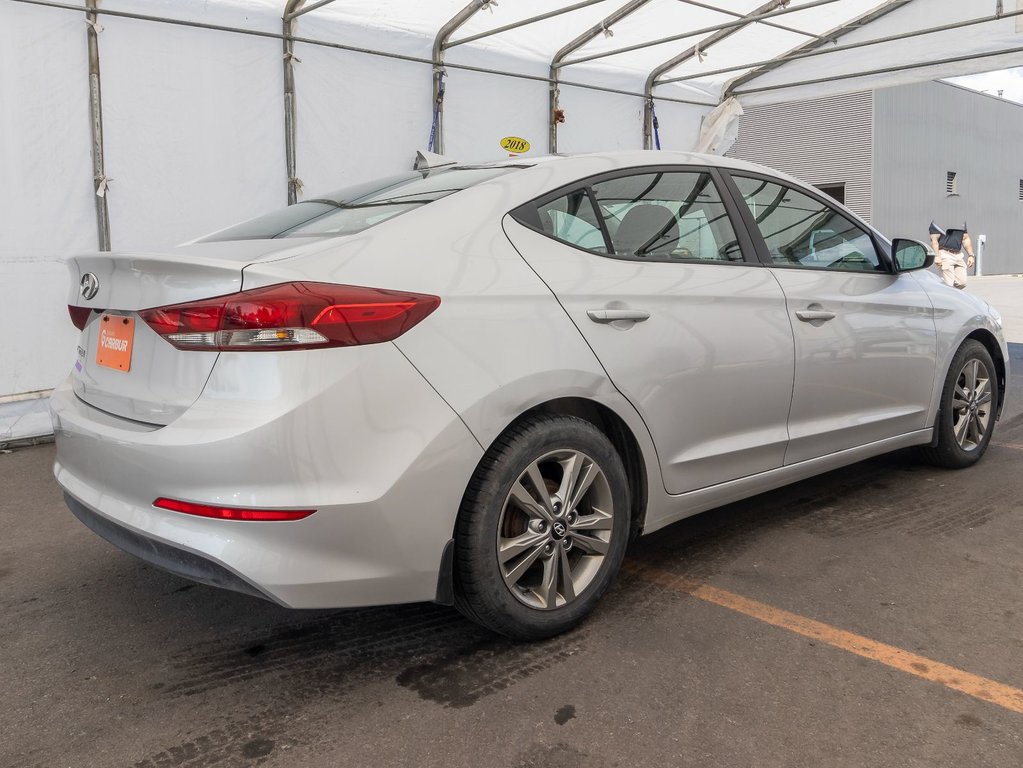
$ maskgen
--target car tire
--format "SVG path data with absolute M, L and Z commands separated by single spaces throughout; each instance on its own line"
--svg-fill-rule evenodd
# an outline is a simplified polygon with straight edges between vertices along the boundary
M 938 466 L 957 469 L 972 466 L 983 456 L 990 442 L 999 405 L 1000 394 L 997 370 L 987 349 L 979 341 L 967 339 L 957 351 L 947 372 L 941 396 L 936 425 L 936 441 L 933 446 L 922 449 L 922 454 L 927 461 Z
M 455 537 L 456 605 L 469 619 L 515 640 L 536 640 L 560 634 L 579 624 L 594 608 L 621 567 L 630 534 L 630 494 L 623 461 L 608 438 L 593 424 L 577 417 L 540 414 L 525 418 L 502 434 L 484 456 L 469 485 L 459 513 Z

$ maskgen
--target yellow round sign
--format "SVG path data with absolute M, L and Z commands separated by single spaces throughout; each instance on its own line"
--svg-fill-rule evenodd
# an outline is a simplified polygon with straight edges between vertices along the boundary
M 501 138 L 500 146 L 507 151 L 514 153 L 524 153 L 529 151 L 530 147 L 529 142 L 522 138 L 511 136 Z

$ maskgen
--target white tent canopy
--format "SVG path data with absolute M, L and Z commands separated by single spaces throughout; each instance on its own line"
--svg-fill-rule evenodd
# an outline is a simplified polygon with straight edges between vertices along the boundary
M 5 225 L 0 248 L 0 302 L 4 328 L 19 327 L 25 333 L 4 335 L 0 398 L 52 388 L 72 360 L 75 332 L 62 313 L 67 283 L 61 260 L 70 253 L 89 249 L 159 249 L 324 189 L 409 167 L 415 152 L 429 144 L 465 161 L 502 157 L 501 137 L 518 135 L 532 143 L 530 153 L 595 151 L 659 145 L 665 149 L 727 148 L 730 124 L 745 104 L 783 101 L 1008 67 L 1023 62 L 1023 0 L 471 0 L 0 0 L 0 207 Z M 555 107 L 567 113 L 564 124 L 553 122 Z

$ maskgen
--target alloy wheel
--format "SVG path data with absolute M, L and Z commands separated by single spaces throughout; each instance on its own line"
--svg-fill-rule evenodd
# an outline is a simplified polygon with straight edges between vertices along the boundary
M 557 450 L 546 454 L 529 464 L 513 484 L 503 505 L 497 533 L 497 557 L 504 583 L 519 601 L 534 609 L 553 610 L 573 602 L 593 581 L 609 552 L 615 513 L 610 485 L 604 472 L 592 458 L 577 450 Z
M 964 451 L 974 451 L 980 447 L 989 428 L 990 423 L 992 398 L 990 373 L 985 363 L 975 358 L 967 361 L 957 378 L 952 403 L 953 433 L 958 444 Z

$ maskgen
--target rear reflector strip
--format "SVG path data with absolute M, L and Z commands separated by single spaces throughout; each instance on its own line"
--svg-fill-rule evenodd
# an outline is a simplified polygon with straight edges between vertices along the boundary
M 161 497 L 152 503 L 154 507 L 192 515 L 210 518 L 229 520 L 258 521 L 286 521 L 303 519 L 313 514 L 315 510 L 247 509 L 199 504 L 175 500 Z

